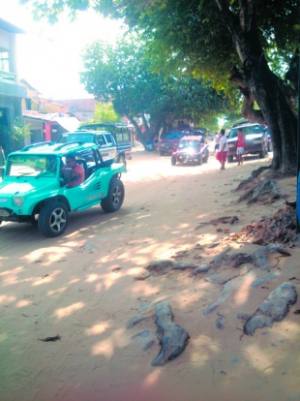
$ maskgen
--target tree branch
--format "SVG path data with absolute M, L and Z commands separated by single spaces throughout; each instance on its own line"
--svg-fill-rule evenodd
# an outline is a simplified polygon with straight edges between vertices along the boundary
M 254 20 L 254 9 L 253 0 L 239 0 L 240 12 L 240 26 L 243 32 L 250 32 L 252 28 Z

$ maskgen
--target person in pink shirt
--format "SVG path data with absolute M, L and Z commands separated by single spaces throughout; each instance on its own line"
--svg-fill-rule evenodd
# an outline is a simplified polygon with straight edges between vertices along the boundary
M 243 164 L 243 156 L 245 149 L 245 137 L 243 131 L 240 129 L 239 128 L 237 135 L 237 144 L 236 153 L 238 164 L 239 165 Z
M 66 158 L 66 165 L 65 169 L 70 171 L 71 169 L 70 179 L 69 177 L 66 186 L 67 188 L 71 188 L 75 187 L 79 185 L 84 181 L 85 177 L 85 172 L 83 166 L 77 163 L 75 156 L 69 154 Z

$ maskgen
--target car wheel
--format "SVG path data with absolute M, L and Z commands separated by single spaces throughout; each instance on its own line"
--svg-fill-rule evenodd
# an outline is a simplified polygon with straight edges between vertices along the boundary
M 231 163 L 235 160 L 234 159 L 233 156 L 228 156 L 228 162 Z
M 124 200 L 125 192 L 124 186 L 122 182 L 119 178 L 113 178 L 110 183 L 108 194 L 106 198 L 105 198 L 101 201 L 101 205 L 102 209 L 106 212 L 114 212 L 120 209 L 122 205 Z
M 175 166 L 177 161 L 176 158 L 177 157 L 172 156 L 171 159 L 171 163 L 174 167 Z
M 66 205 L 62 202 L 58 201 L 48 202 L 41 208 L 40 213 L 38 219 L 38 229 L 44 236 L 49 237 L 55 237 L 61 235 L 65 230 L 67 226 L 68 222 L 68 210 Z

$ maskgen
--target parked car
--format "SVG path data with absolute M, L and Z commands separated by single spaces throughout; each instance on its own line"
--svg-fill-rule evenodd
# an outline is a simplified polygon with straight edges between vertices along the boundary
M 131 127 L 126 124 L 122 123 L 112 123 L 106 122 L 108 123 L 89 123 L 81 125 L 80 130 L 105 131 L 111 133 L 114 137 L 117 148 L 117 162 L 123 162 L 124 165 L 126 165 L 126 160 L 131 158 L 132 147 L 134 140 L 133 131 Z
M 161 156 L 166 155 L 172 155 L 173 152 L 177 149 L 180 139 L 184 136 L 188 134 L 188 132 L 186 131 L 175 130 L 173 131 L 169 131 L 165 133 L 161 134 L 161 135 L 158 142 L 158 149 L 159 153 Z
M 3 180 L 0 184 L 0 225 L 2 221 L 27 222 L 36 223 L 41 234 L 48 237 L 56 237 L 64 232 L 68 223 L 69 213 L 75 211 L 83 211 L 100 203 L 104 212 L 115 212 L 121 208 L 124 198 L 124 187 L 120 177 L 125 168 L 120 164 L 113 164 L 109 166 L 103 164 L 97 145 L 93 144 L 84 144 L 80 145 L 75 143 L 55 144 L 46 142 L 27 146 L 21 150 L 10 154 L 7 159 Z M 71 156 L 76 159 L 76 163 L 82 165 L 84 169 L 84 181 L 76 186 L 68 187 L 71 177 L 67 178 L 63 173 L 66 169 L 66 158 Z
M 202 136 L 197 135 L 197 136 L 191 135 L 189 136 L 184 136 L 179 142 L 177 150 L 172 153 L 171 160 L 172 165 L 176 165 L 178 163 L 184 164 L 193 163 L 199 164 L 206 163 L 209 157 L 209 153 L 208 146 Z
M 82 131 L 71 132 L 64 134 L 64 138 L 66 142 L 71 143 L 69 142 L 86 143 L 94 143 L 98 146 L 102 159 L 102 161 L 108 165 L 112 163 L 117 160 L 117 146 L 114 137 L 110 132 L 104 131 L 86 131 L 82 130 Z
M 228 136 L 228 161 L 232 162 L 236 156 L 236 150 L 237 136 L 238 130 L 242 130 L 245 136 L 245 147 L 244 154 L 258 154 L 262 158 L 266 157 L 268 153 L 268 137 L 264 126 L 260 124 L 250 123 L 247 123 L 235 126 L 230 130 Z
M 194 135 L 202 135 L 204 137 L 206 136 L 207 130 L 204 128 L 194 128 L 191 130 L 191 134 Z

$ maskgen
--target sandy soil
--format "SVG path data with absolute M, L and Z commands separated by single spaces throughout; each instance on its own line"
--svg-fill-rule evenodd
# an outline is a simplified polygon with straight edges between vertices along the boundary
M 293 249 L 291 258 L 279 258 L 275 268 L 279 277 L 261 288 L 252 289 L 251 284 L 259 272 L 241 269 L 237 287 L 220 307 L 208 316 L 203 316 L 203 309 L 220 295 L 222 286 L 208 282 L 204 276 L 193 278 L 186 272 L 178 272 L 137 281 L 146 264 L 154 259 L 173 257 L 178 251 L 188 251 L 185 257 L 198 264 L 222 250 L 222 238 L 226 235 L 210 225 L 195 229 L 201 222 L 225 215 L 238 214 L 241 223 L 227 228 L 236 231 L 249 222 L 263 215 L 269 215 L 281 205 L 281 200 L 271 206 L 248 206 L 236 203 L 237 195 L 231 191 L 251 170 L 267 161 L 248 161 L 243 167 L 231 166 L 221 173 L 215 160 L 211 160 L 207 166 L 191 167 L 171 167 L 169 159 L 136 153 L 124 178 L 127 192 L 124 207 L 116 215 L 105 215 L 98 208 L 73 216 L 68 231 L 60 239 L 44 239 L 29 225 L 5 224 L 1 226 L 0 237 L 0 401 L 254 401 L 300 401 L 299 315 L 293 313 L 300 305 L 294 305 L 285 320 L 268 329 L 259 330 L 253 337 L 242 336 L 242 321 L 237 319 L 236 314 L 254 312 L 259 303 L 280 283 L 294 276 L 299 277 L 299 249 Z M 144 352 L 143 336 L 133 337 L 146 329 L 155 335 L 155 325 L 151 317 L 130 329 L 126 328 L 128 320 L 139 313 L 150 314 L 153 304 L 160 300 L 168 300 L 172 306 L 176 321 L 190 333 L 191 339 L 184 353 L 177 359 L 160 368 L 151 367 L 151 361 L 159 350 L 157 343 Z M 284 192 L 289 193 L 292 201 L 295 183 L 292 179 L 279 182 Z M 59 334 L 62 341 L 44 343 L 38 339 Z M 224 329 L 218 329 L 215 324 L 219 313 L 224 316 Z M 196 244 L 207 245 L 219 241 L 219 246 L 202 250 Z M 236 270 L 231 272 L 227 268 L 226 274 L 237 275 Z

